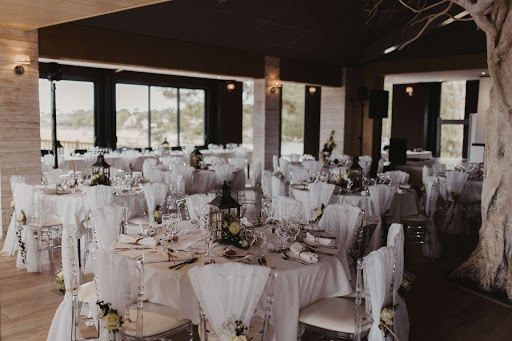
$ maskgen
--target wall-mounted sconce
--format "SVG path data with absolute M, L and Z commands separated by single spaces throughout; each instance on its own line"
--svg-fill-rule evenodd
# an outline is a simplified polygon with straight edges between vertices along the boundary
M 17 64 L 14 69 L 15 73 L 19 75 L 25 74 L 24 73 L 24 69 L 23 65 L 29 65 L 30 63 L 30 58 L 28 55 L 16 54 L 14 58 L 14 62 Z
M 281 81 L 279 80 L 275 80 L 277 81 L 273 81 L 272 86 L 270 90 L 272 94 L 273 94 L 279 91 L 279 87 L 280 89 L 282 86 Z
M 405 90 L 406 92 L 409 96 L 413 96 L 414 89 L 412 88 L 414 87 L 409 86 L 405 88 L 407 89 Z
M 228 84 L 227 82 L 226 88 L 229 92 L 233 91 L 235 88 L 235 84 L 233 82 L 229 82 Z
M 314 95 L 317 91 L 316 87 L 312 86 L 310 86 L 308 91 L 310 91 L 308 92 L 312 95 Z

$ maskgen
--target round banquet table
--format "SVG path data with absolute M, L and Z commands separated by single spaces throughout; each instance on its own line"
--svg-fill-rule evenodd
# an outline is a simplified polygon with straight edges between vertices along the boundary
M 390 208 L 391 216 L 398 218 L 418 214 L 419 210 L 419 201 L 416 192 L 411 189 L 401 193 L 397 193 L 394 198 Z M 378 219 L 379 212 L 376 212 L 369 195 L 353 194 L 340 194 L 335 191 L 331 197 L 330 204 L 340 204 L 347 203 L 360 208 L 367 212 L 367 218 L 374 220 Z M 312 210 L 309 198 L 309 190 L 301 188 L 290 187 L 290 197 L 303 203 L 306 213 L 306 214 Z
M 351 293 L 350 274 L 344 247 L 338 243 L 338 248 L 333 256 L 319 254 L 319 262 L 311 265 L 304 265 L 298 262 L 285 260 L 278 254 L 265 254 L 267 266 L 275 267 L 277 271 L 274 289 L 274 300 L 271 321 L 273 333 L 271 340 L 297 340 L 299 310 L 323 298 L 341 296 Z M 144 278 L 145 300 L 165 305 L 179 310 L 180 319 L 190 319 L 196 326 L 200 322 L 198 302 L 187 272 L 194 266 L 200 266 L 204 264 L 204 259 L 201 255 L 196 263 L 186 265 L 179 270 L 169 269 L 171 262 L 146 263 L 144 267 Z M 189 222 L 184 221 L 180 224 L 187 224 L 189 228 L 180 230 L 179 241 L 171 247 L 178 250 L 183 249 L 187 245 L 189 251 L 203 252 L 204 246 L 201 236 L 200 231 Z M 219 244 L 211 249 L 212 254 L 216 255 L 215 259 L 218 264 L 230 261 L 221 255 L 223 245 Z M 151 248 L 144 250 L 135 250 L 119 251 L 120 254 L 135 258 L 145 252 L 150 252 Z M 258 304 L 256 315 L 263 318 L 266 304 L 266 295 L 262 295 Z M 137 248 L 137 245 L 115 243 L 110 248 Z M 236 249 L 237 253 L 246 254 L 246 250 Z M 258 252 L 256 244 L 253 251 Z
M 187 183 L 186 190 L 186 194 L 202 194 L 207 193 L 215 187 L 215 185 L 218 185 L 217 177 L 215 171 L 211 170 L 196 170 L 192 172 L 192 177 L 189 183 Z M 233 179 L 230 186 L 234 189 L 241 189 L 245 187 L 245 174 L 243 169 L 235 169 L 233 173 Z
M 66 191 L 62 191 L 56 192 L 54 184 L 47 186 L 38 186 L 41 191 L 41 208 L 43 214 L 52 213 L 56 215 L 60 218 L 64 225 L 73 225 L 77 238 L 80 238 L 84 231 L 83 222 L 85 218 L 84 203 L 82 192 L 78 189 L 73 193 Z M 114 203 L 128 207 L 128 214 L 130 218 L 140 215 L 146 208 L 143 192 L 138 191 L 134 192 L 122 193 L 114 196 Z

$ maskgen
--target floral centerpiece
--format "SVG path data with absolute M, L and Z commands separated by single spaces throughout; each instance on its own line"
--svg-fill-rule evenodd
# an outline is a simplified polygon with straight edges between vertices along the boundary
M 161 224 L 162 222 L 162 217 L 161 206 L 156 204 L 155 209 L 153 212 L 153 216 L 157 224 Z
M 222 239 L 230 243 L 239 248 L 248 249 L 249 245 L 248 241 L 241 237 L 241 226 L 239 218 L 237 216 L 230 214 L 225 214 L 223 223 L 222 232 Z
M 22 263 L 26 265 L 26 252 L 25 243 L 22 238 L 23 226 L 26 224 L 27 220 L 24 210 L 21 210 L 17 217 L 17 221 L 19 225 L 16 229 L 16 237 L 18 241 L 19 252 L 21 257 Z
M 59 291 L 60 292 L 64 295 L 66 291 L 65 286 L 63 270 L 61 267 L 56 273 L 56 284 Z
M 315 209 L 316 219 L 316 221 L 319 221 L 322 217 L 325 209 L 325 205 L 323 203 L 320 208 Z
M 106 185 L 108 185 L 108 183 L 105 183 L 105 178 L 101 172 L 95 171 L 90 180 L 89 186 Z
M 335 132 L 336 131 L 332 130 L 327 141 L 326 142 L 322 150 L 322 160 L 326 163 L 327 163 L 330 156 L 331 156 L 332 152 L 336 147 L 337 146 L 334 140 L 334 136 Z
M 250 328 L 244 325 L 241 320 L 234 320 L 234 316 L 231 316 L 222 324 L 221 329 L 222 334 L 228 335 L 228 341 L 250 341 L 253 339 L 247 337 L 246 333 Z
M 385 337 L 386 337 L 390 334 L 395 338 L 396 338 L 395 334 L 392 332 L 393 320 L 395 313 L 395 312 L 398 308 L 398 304 L 392 305 L 394 304 L 388 304 L 381 309 L 380 318 L 380 322 L 379 327 L 384 333 Z
M 118 333 L 120 328 L 124 323 L 122 318 L 116 309 L 112 309 L 110 303 L 106 303 L 103 301 L 97 301 L 97 306 L 98 304 L 100 310 L 98 318 L 102 319 L 103 324 L 103 328 L 113 333 Z

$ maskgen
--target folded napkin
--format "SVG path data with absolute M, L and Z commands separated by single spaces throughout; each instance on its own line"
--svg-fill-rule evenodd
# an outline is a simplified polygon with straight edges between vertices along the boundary
M 189 260 L 193 258 L 191 254 L 187 252 L 169 252 L 166 250 L 155 252 L 145 252 L 143 255 L 143 262 L 146 263 L 172 262 L 177 261 L 184 261 Z
M 295 255 L 309 263 L 314 263 L 318 262 L 318 255 L 315 253 L 308 251 L 307 250 L 302 244 L 296 242 L 290 246 L 290 251 Z
M 336 240 L 335 238 L 323 237 L 311 234 L 310 232 L 307 232 L 306 236 L 306 240 L 311 241 L 312 241 L 328 246 L 332 246 L 336 244 Z
M 309 231 L 319 231 L 320 229 L 320 227 L 316 224 L 304 224 L 303 227 L 304 230 Z
M 254 225 L 245 217 L 242 217 L 240 221 L 243 225 L 250 227 Z
M 129 235 L 123 234 L 118 238 L 118 243 L 127 244 L 139 245 L 150 246 L 156 246 L 158 241 L 151 237 L 140 237 L 136 235 Z

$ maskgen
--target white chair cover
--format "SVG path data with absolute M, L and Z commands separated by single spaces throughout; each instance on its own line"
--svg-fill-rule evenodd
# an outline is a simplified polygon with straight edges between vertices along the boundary
M 391 185 L 399 185 L 406 184 L 408 183 L 409 175 L 408 173 L 398 170 L 394 170 L 396 171 L 388 171 L 383 174 L 391 178 Z
M 425 187 L 431 178 L 432 179 L 434 176 L 434 169 L 426 165 L 424 165 L 422 171 L 422 182 Z
M 124 207 L 117 205 L 106 205 L 90 213 L 92 227 L 96 235 L 95 240 L 99 249 L 110 249 L 111 244 L 116 241 L 119 236 L 121 229 L 121 225 L 124 220 Z
M 135 261 L 128 257 L 119 255 L 112 251 L 100 249 L 93 251 L 93 255 L 95 270 L 95 276 L 97 300 L 111 303 L 111 307 L 117 310 L 120 316 L 124 316 L 127 306 L 135 301 L 131 297 L 132 282 L 137 278 L 137 273 Z M 112 335 L 104 328 L 100 333 L 99 341 L 108 341 Z
M 309 174 L 307 169 L 302 167 L 296 167 L 292 166 L 291 168 L 290 166 L 290 180 L 293 182 L 303 182 L 308 180 Z
M 437 162 L 436 161 L 433 165 L 434 173 L 435 176 L 440 176 L 445 174 L 446 172 L 446 166 Z
M 262 178 L 262 166 L 261 162 L 257 162 L 259 163 L 253 163 L 251 166 L 251 168 L 253 175 L 254 186 L 261 186 Z
M 61 169 L 53 169 L 48 171 L 47 172 L 47 184 L 58 184 L 61 182 L 60 179 L 60 175 L 63 175 L 68 173 L 68 171 Z
M 146 177 L 146 173 L 156 167 L 156 164 L 157 160 L 153 158 L 146 158 L 143 163 L 143 173 L 144 177 Z
M 359 159 L 359 167 L 360 165 L 363 170 L 363 173 L 365 177 L 369 177 L 368 176 L 372 162 L 372 157 L 367 155 L 363 156 L 360 156 Z
M 163 210 L 165 202 L 167 196 L 168 188 L 167 184 L 163 183 L 145 183 L 144 186 L 144 193 L 148 209 L 148 213 L 150 222 L 154 222 L 154 217 L 153 213 L 157 205 L 160 205 L 161 209 Z
M 363 217 L 361 208 L 346 203 L 344 204 L 331 204 L 325 209 L 323 215 L 318 224 L 319 228 L 324 230 L 336 236 L 339 241 L 343 244 L 347 254 L 352 249 L 356 235 L 361 225 Z
M 222 165 L 217 165 L 215 168 L 216 177 L 217 179 L 217 183 L 222 183 L 223 181 L 230 182 L 233 180 L 233 176 L 234 166 L 231 164 L 220 164 Z
M 393 321 L 393 330 L 399 341 L 407 341 L 409 338 L 409 328 L 410 326 L 407 307 L 405 302 L 398 293 L 398 289 L 400 288 L 403 278 L 404 266 L 404 249 L 405 237 L 402 224 L 393 223 L 390 227 L 387 238 L 387 246 L 394 248 L 395 238 L 398 238 L 398 247 L 396 250 L 396 260 L 394 273 L 393 294 L 393 304 L 398 304 L 398 309 L 395 313 Z
M 303 161 L 304 168 L 308 170 L 310 174 L 315 174 L 320 173 L 323 168 L 325 163 L 318 161 L 313 160 Z
M 439 258 L 441 254 L 441 248 L 439 240 L 437 234 L 437 230 L 434 219 L 434 215 L 437 203 L 437 199 L 439 190 L 439 182 L 431 180 L 426 185 L 426 193 L 425 212 L 427 216 L 427 231 L 428 233 L 426 237 L 428 243 L 423 244 L 423 256 L 429 256 L 435 259 Z
M 277 155 L 273 155 L 273 172 L 277 172 L 279 169 L 279 157 Z
M 323 204 L 326 208 L 329 203 L 333 192 L 335 188 L 335 185 L 322 182 L 318 182 L 309 184 L 309 189 L 311 208 L 314 209 L 320 208 Z
M 99 185 L 97 186 L 84 187 L 85 195 L 85 202 L 87 211 L 90 212 L 94 211 L 103 206 L 112 204 L 113 200 L 113 195 L 114 187 L 110 186 Z
M 266 198 L 270 198 L 269 199 L 273 197 L 272 192 L 272 180 L 273 176 L 271 171 L 264 171 L 262 177 L 262 188 L 263 194 Z
M 13 211 L 10 222 L 4 242 L 4 244 L 0 255 L 7 256 L 14 256 L 16 249 L 17 251 L 18 245 L 15 235 L 16 233 L 16 211 Z M 25 176 L 12 175 L 10 180 L 11 186 L 12 197 L 15 201 L 15 190 L 16 184 L 25 182 Z
M 272 194 L 272 198 L 275 198 L 279 196 L 284 196 L 288 195 L 288 187 L 286 181 L 287 180 L 281 180 L 277 177 L 276 176 L 272 176 L 271 181 Z
M 222 333 L 222 324 L 231 318 L 242 321 L 244 325 L 249 326 L 257 304 L 263 292 L 267 280 L 269 276 L 270 268 L 262 266 L 253 266 L 232 262 L 218 265 L 216 264 L 205 266 L 198 266 L 189 270 L 189 277 L 195 293 L 208 320 L 219 337 L 221 341 L 229 341 L 229 336 Z
M 287 182 L 289 182 L 290 178 L 289 170 L 289 166 L 290 162 L 287 160 L 283 158 L 279 158 L 279 167 L 280 171 L 283 175 Z
M 66 292 L 63 300 L 59 306 L 55 314 L 48 334 L 47 341 L 69 341 L 71 336 L 72 328 L 72 290 L 80 285 L 79 267 L 78 266 L 76 240 L 73 228 L 70 226 L 65 226 L 63 229 L 61 250 L 62 258 L 62 265 Z M 79 329 L 77 327 L 77 337 L 81 337 Z
M 382 235 L 382 213 L 390 209 L 392 202 L 396 192 L 396 186 L 380 185 L 376 185 L 374 186 L 369 186 L 370 199 L 373 205 L 375 212 L 378 217 L 379 221 L 375 230 L 372 236 L 368 247 L 368 251 L 372 251 L 376 250 L 380 247 Z
M 237 157 L 233 158 L 229 158 L 228 161 L 228 162 L 233 165 L 235 169 L 245 169 L 245 168 L 247 164 L 247 160 L 243 158 Z
M 200 215 L 206 215 L 209 211 L 209 203 L 216 197 L 212 194 L 196 194 L 186 197 L 187 206 L 189 213 L 190 220 L 197 220 Z
M 447 185 L 449 192 L 449 196 L 453 193 L 461 194 L 468 178 L 469 174 L 465 172 L 457 171 L 447 171 L 446 174 L 446 179 Z
M 152 183 L 163 183 L 164 181 L 164 175 L 162 171 L 156 168 L 152 168 L 154 169 L 148 169 L 144 174 L 145 179 Z
M 302 223 L 306 222 L 306 215 L 303 204 L 301 202 L 289 197 L 285 196 L 279 196 L 273 201 L 274 215 L 274 220 L 281 220 L 287 216 L 293 216 L 298 218 Z
M 236 155 L 241 158 L 245 158 L 248 152 L 248 150 L 247 148 L 242 146 L 238 146 L 236 149 Z
M 382 158 L 381 158 L 378 163 L 377 172 L 378 173 L 383 173 L 384 169 L 385 160 Z
M 364 258 L 365 268 L 363 274 L 364 278 L 365 288 L 369 291 L 371 300 L 365 304 L 370 304 L 371 310 L 371 314 L 373 322 L 368 337 L 368 341 L 385 341 L 384 333 L 379 327 L 381 310 L 390 300 L 390 286 L 392 282 L 393 274 L 393 267 L 394 253 L 392 247 L 383 247 L 378 250 L 372 252 Z
M 461 195 L 462 192 L 469 175 L 468 173 L 459 171 L 446 171 L 446 183 L 443 190 L 441 190 L 441 194 L 445 200 L 450 199 L 450 205 L 447 211 L 443 228 L 444 231 L 450 234 L 459 235 L 463 235 L 465 232 L 465 228 L 462 216 L 462 206 L 455 201 L 456 197 Z

